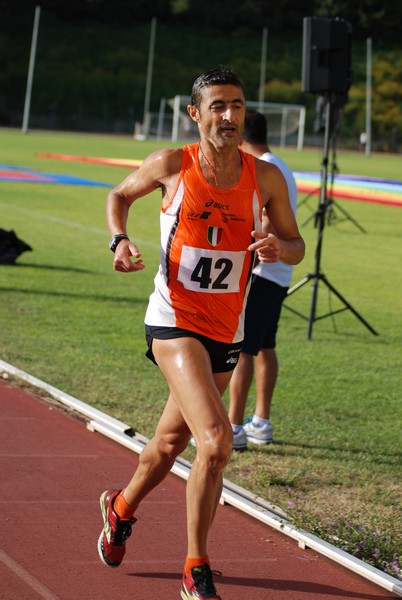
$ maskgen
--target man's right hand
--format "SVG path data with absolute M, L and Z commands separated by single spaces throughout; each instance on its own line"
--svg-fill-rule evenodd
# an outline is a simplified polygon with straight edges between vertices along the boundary
M 141 258 L 140 260 L 141 254 L 136 245 L 132 241 L 126 240 L 122 240 L 117 246 L 113 263 L 113 266 L 116 271 L 125 272 L 135 272 L 146 268 Z

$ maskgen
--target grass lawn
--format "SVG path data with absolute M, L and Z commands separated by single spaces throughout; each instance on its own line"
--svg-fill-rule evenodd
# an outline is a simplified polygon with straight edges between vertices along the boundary
M 278 336 L 280 374 L 272 409 L 276 443 L 234 454 L 224 476 L 288 511 L 296 523 L 394 575 L 401 566 L 402 542 L 401 507 L 401 468 L 402 276 L 402 208 L 339 199 L 339 204 L 366 230 L 365 234 L 334 208 L 335 219 L 324 230 L 321 269 L 330 282 L 379 334 L 375 337 L 350 310 L 314 322 L 312 340 L 307 340 L 308 317 L 312 295 L 311 281 L 285 301 L 305 318 L 284 309 Z M 0 358 L 62 390 L 126 422 L 150 438 L 167 396 L 166 384 L 158 369 L 145 358 L 143 319 L 159 257 L 159 192 L 140 200 L 130 215 L 129 233 L 141 249 L 147 269 L 135 275 L 113 272 L 104 215 L 106 187 L 6 182 L 0 181 L 0 228 L 11 229 L 33 247 L 12 266 L 0 265 Z M 38 152 L 121 158 L 143 158 L 162 145 L 158 142 L 138 142 L 129 137 L 35 132 L 24 135 L 18 130 L 0 130 L 0 164 L 31 167 L 46 173 L 68 174 L 111 184 L 119 183 L 130 171 L 126 168 L 39 158 Z M 340 173 L 402 179 L 398 156 L 338 152 L 337 162 Z M 298 220 L 307 245 L 306 259 L 294 269 L 294 284 L 314 270 L 317 233 L 306 205 L 300 204 Z M 321 151 L 284 149 L 280 154 L 294 170 L 320 171 Z M 342 306 L 321 281 L 318 293 L 317 317 Z M 248 401 L 249 413 L 254 404 L 254 386 Z M 189 447 L 184 457 L 192 461 L 194 449 Z M 317 198 L 308 200 L 313 209 Z

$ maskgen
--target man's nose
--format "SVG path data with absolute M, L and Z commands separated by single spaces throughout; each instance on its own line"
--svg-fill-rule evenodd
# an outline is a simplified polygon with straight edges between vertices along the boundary
M 230 107 L 228 107 L 223 111 L 222 115 L 222 119 L 231 122 L 233 119 L 233 109 Z

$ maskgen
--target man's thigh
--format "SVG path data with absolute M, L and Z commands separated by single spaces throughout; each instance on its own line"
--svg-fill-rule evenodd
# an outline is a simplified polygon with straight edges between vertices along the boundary
M 203 430 L 218 427 L 227 427 L 228 423 L 227 413 L 221 398 L 222 393 L 229 383 L 231 372 L 213 374 L 210 358 L 205 346 L 197 339 L 192 337 L 182 337 L 171 339 L 153 339 L 152 349 L 157 362 L 168 383 L 171 395 L 183 418 L 193 434 L 197 432 L 202 434 Z

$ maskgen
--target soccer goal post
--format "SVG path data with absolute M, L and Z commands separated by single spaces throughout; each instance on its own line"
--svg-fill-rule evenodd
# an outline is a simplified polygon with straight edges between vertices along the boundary
M 255 109 L 265 115 L 268 124 L 269 140 L 271 144 L 276 143 L 282 148 L 292 142 L 296 144 L 298 151 L 303 150 L 306 110 L 305 106 L 301 105 L 247 101 L 247 107 Z M 177 95 L 173 98 L 168 100 L 167 104 L 173 112 L 171 134 L 171 141 L 176 142 L 188 139 L 193 139 L 198 136 L 197 126 L 188 115 L 187 106 L 191 100 L 190 96 Z M 171 115 L 164 114 L 164 118 L 170 119 Z

